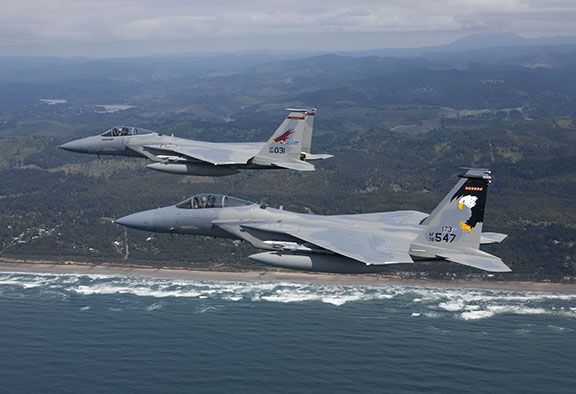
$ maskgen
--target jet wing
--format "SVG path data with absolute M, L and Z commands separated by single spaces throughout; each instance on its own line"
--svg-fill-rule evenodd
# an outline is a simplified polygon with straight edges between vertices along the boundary
M 429 215 L 425 213 L 417 211 L 393 211 L 389 212 L 374 213 L 360 214 L 336 215 L 331 217 L 346 219 L 389 224 L 390 225 L 418 225 Z
M 163 160 L 146 150 L 143 146 L 126 146 L 126 148 L 143 156 L 154 162 L 159 162 Z
M 278 223 L 259 223 L 241 224 L 243 228 L 259 230 L 258 231 L 288 235 L 332 252 L 364 263 L 368 265 L 379 265 L 401 263 L 413 263 L 409 253 L 410 239 L 403 239 L 390 232 L 377 229 L 365 229 L 322 221 L 321 223 L 311 224 L 290 223 L 286 222 Z
M 215 165 L 246 164 L 258 151 L 258 147 L 262 145 L 261 143 L 256 144 L 252 143 L 226 144 L 211 143 L 195 141 L 193 145 L 179 145 L 175 144 L 165 145 L 146 145 L 142 148 L 154 155 L 178 156 L 190 161 L 199 161 Z

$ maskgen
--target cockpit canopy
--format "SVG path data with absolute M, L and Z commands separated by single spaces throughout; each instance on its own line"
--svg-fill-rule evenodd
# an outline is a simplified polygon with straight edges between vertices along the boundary
M 254 203 L 249 201 L 224 195 L 214 194 L 199 194 L 181 202 L 175 206 L 178 208 L 189 209 L 218 208 L 253 205 Z
M 149 134 L 154 132 L 146 129 L 126 126 L 121 126 L 119 127 L 115 127 L 104 132 L 101 136 L 110 137 L 125 136 L 136 135 Z

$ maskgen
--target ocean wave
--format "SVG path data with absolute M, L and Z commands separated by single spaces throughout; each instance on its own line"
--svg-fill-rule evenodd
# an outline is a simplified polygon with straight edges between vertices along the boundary
M 491 317 L 492 317 L 496 314 L 494 312 L 487 310 L 473 310 L 471 311 L 466 311 L 464 312 L 460 315 L 462 319 L 467 320 L 472 320 L 485 319 Z
M 162 308 L 162 304 L 160 303 L 153 303 L 153 304 L 146 306 L 145 310 L 146 309 L 148 311 L 154 311 L 158 310 Z
M 139 297 L 209 299 L 233 302 L 255 303 L 259 302 L 296 303 L 318 302 L 336 307 L 359 302 L 381 302 L 385 307 L 395 305 L 388 312 L 401 305 L 408 308 L 411 316 L 435 319 L 447 316 L 465 320 L 479 320 L 507 314 L 520 315 L 554 315 L 576 319 L 576 294 L 562 294 L 493 290 L 428 288 L 424 287 L 374 285 L 334 285 L 310 283 L 279 282 L 202 281 L 161 278 L 148 278 L 117 275 L 2 273 L 0 277 L 0 290 L 3 295 L 24 296 L 28 294 L 47 293 L 78 297 L 129 295 Z M 163 304 L 155 301 L 144 308 L 150 311 L 161 309 Z

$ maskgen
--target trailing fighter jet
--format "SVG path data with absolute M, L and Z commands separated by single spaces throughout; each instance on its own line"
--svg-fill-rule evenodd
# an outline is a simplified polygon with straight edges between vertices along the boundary
M 416 211 L 397 211 L 378 213 L 326 216 L 297 213 L 273 208 L 232 197 L 213 194 L 196 195 L 176 205 L 142 212 L 119 218 L 115 223 L 128 227 L 147 231 L 199 235 L 243 240 L 255 247 L 266 251 L 248 256 L 253 260 L 279 267 L 312 271 L 348 273 L 363 273 L 385 271 L 388 265 L 423 262 L 448 261 L 492 272 L 511 272 L 501 259 L 478 249 L 481 244 L 501 243 L 508 235 L 497 233 L 483 233 L 482 229 L 488 185 L 491 181 L 491 172 L 483 169 L 469 169 L 430 215 Z
M 300 171 L 314 171 L 315 167 L 309 161 L 326 159 L 333 156 L 328 154 L 311 154 L 311 145 L 315 109 L 288 109 L 289 115 L 267 142 L 221 143 L 197 141 L 165 135 L 134 127 L 116 127 L 107 131 L 100 135 L 79 139 L 63 144 L 60 148 L 75 152 L 103 155 L 116 155 L 149 158 L 153 163 L 146 165 L 150 169 L 173 174 L 208 176 L 223 176 L 236 174 L 242 169 L 288 169 Z

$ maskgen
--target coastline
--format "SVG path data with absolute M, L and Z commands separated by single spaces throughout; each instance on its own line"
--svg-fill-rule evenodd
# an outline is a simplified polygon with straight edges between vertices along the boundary
M 513 291 L 542 292 L 576 294 L 576 283 L 538 282 L 467 279 L 442 280 L 432 279 L 408 279 L 371 274 L 325 274 L 327 273 L 276 271 L 269 270 L 261 271 L 218 271 L 181 269 L 164 267 L 160 268 L 106 263 L 98 264 L 74 262 L 17 260 L 0 258 L 0 273 L 15 273 L 73 275 L 92 275 L 129 276 L 186 280 L 195 281 L 230 281 L 253 282 L 276 282 L 313 283 L 327 285 L 403 286 L 409 286 L 443 288 L 456 288 Z

